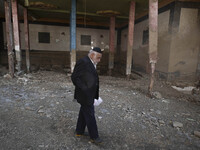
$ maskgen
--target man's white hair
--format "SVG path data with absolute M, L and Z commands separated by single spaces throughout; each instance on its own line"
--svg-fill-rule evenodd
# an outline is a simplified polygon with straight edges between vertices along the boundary
M 95 53 L 96 55 L 97 52 L 91 49 L 91 51 L 90 49 L 88 55 L 92 55 L 90 54 Z

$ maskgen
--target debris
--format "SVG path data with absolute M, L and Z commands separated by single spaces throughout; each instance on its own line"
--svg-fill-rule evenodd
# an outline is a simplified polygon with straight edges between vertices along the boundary
M 5 76 L 4 74 L 4 78 L 8 79 L 12 79 L 11 75 L 10 74 L 6 74 Z
M 166 123 L 162 120 L 159 120 L 160 125 L 161 124 L 165 124 Z
M 171 103 L 167 100 L 162 100 L 162 102 L 167 103 Z
M 196 87 L 190 86 L 182 88 L 175 86 L 173 86 L 171 87 L 178 91 L 182 92 L 186 94 L 191 94 L 193 89 Z
M 44 113 L 44 111 L 45 110 L 41 109 L 37 112 L 40 113 Z
M 194 131 L 194 135 L 200 138 L 200 132 L 198 131 Z
M 160 115 L 162 113 L 160 112 L 162 111 L 158 110 L 155 112 Z
M 193 89 L 192 90 L 192 94 L 200 95 L 200 88 L 195 88 Z
M 98 116 L 98 119 L 102 119 L 102 116 Z
M 194 121 L 196 120 L 189 118 L 185 118 L 190 121 Z
M 43 106 L 39 106 L 39 108 L 37 110 L 38 113 L 44 113 L 43 107 L 44 108 Z
M 27 85 L 28 79 L 25 77 L 21 78 L 18 78 L 17 83 L 24 83 L 22 84 Z
M 173 121 L 173 127 L 174 127 L 177 128 L 175 127 L 182 128 L 183 126 L 183 124 L 179 122 L 175 121 L 174 123 Z
M 162 96 L 160 92 L 152 92 L 153 97 L 157 98 L 158 99 L 162 99 Z

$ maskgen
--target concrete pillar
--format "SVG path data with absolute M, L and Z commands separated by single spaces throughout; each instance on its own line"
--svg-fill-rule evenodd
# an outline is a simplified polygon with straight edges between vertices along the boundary
M 75 66 L 76 60 L 76 0 L 71 0 L 71 11 L 70 26 L 70 58 L 71 72 L 73 72 Z
M 196 74 L 197 80 L 199 80 L 200 82 L 200 38 L 199 41 L 199 48 L 198 61 L 197 69 Z M 198 27 L 199 36 L 200 34 L 200 8 L 198 11 L 198 17 L 197 21 L 198 25 L 199 29 Z
M 28 74 L 30 71 L 30 58 L 29 53 L 30 49 L 29 40 L 29 30 L 28 19 L 27 15 L 28 17 L 27 8 L 24 8 L 24 27 L 25 41 L 26 56 L 26 64 Z
M 130 77 L 132 65 L 133 49 L 133 43 L 134 31 L 135 11 L 135 2 L 133 1 L 131 1 L 130 6 L 129 15 L 129 19 L 128 34 L 127 49 L 127 54 L 126 69 L 126 74 L 128 78 Z
M 5 0 L 5 12 L 6 28 L 6 34 L 7 42 L 8 56 L 9 72 L 10 75 L 13 79 L 14 75 L 14 60 L 13 45 L 13 29 L 11 19 L 12 19 L 11 8 L 11 0 Z
M 16 56 L 17 63 L 16 66 L 17 71 L 20 72 L 21 70 L 21 66 L 22 58 L 21 54 L 20 39 L 19 27 L 18 14 L 18 5 L 17 0 L 12 0 L 12 11 L 13 23 L 14 37 L 14 41 Z
M 4 33 L 3 26 L 3 22 L 5 21 L 1 20 L 0 21 L 0 37 L 4 37 L 3 31 Z M 4 49 L 4 38 L 0 38 L 0 54 L 1 56 L 1 51 L 5 50 Z M 0 62 L 1 64 L 1 59 Z
M 149 0 L 149 59 L 151 66 L 151 79 L 148 91 L 150 96 L 152 96 L 152 91 L 154 82 L 154 78 L 155 66 L 157 62 L 157 57 L 158 41 L 158 0 Z
M 110 25 L 109 40 L 109 75 L 111 75 L 112 71 L 112 70 L 114 67 L 114 58 L 115 44 L 115 16 L 111 16 L 110 19 Z

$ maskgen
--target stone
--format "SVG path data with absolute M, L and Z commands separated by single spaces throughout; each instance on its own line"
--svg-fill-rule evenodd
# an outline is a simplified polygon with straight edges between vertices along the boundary
M 44 111 L 45 110 L 41 109 L 37 112 L 40 113 L 44 113 Z
M 155 98 L 160 99 L 162 99 L 162 96 L 160 92 L 153 92 L 152 94 Z
M 34 111 L 34 109 L 29 106 L 26 106 L 25 109 L 27 110 Z
M 63 70 L 63 66 L 61 65 L 52 65 L 52 69 L 57 71 L 62 70 Z
M 31 72 L 35 72 L 39 70 L 39 66 L 37 65 L 32 65 L 31 68 Z
M 175 127 L 182 128 L 183 126 L 183 124 L 179 122 L 175 121 L 174 123 L 173 121 L 173 127 Z
M 162 113 L 160 112 L 162 111 L 158 110 L 155 112 L 160 115 Z
M 161 124 L 162 124 L 166 123 L 162 120 L 159 120 L 160 125 Z
M 9 79 L 11 79 L 12 78 L 10 74 L 6 74 L 5 76 L 4 74 L 4 78 Z
M 200 138 L 200 132 L 198 131 L 194 131 L 194 135 Z

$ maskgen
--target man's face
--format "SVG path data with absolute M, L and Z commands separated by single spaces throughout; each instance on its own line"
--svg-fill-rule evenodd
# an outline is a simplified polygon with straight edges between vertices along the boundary
M 99 53 L 95 52 L 96 53 L 92 53 L 91 58 L 93 61 L 96 66 L 100 61 L 102 56 L 102 55 L 103 54 Z

